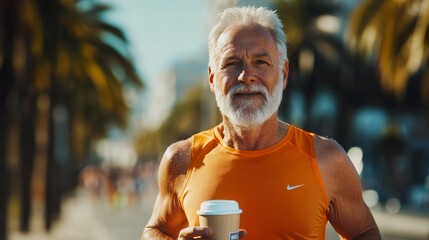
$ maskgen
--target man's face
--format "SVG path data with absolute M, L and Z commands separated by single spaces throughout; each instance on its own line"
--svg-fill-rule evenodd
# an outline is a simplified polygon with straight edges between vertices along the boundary
M 211 89 L 215 93 L 217 104 L 222 114 L 228 118 L 235 124 L 245 127 L 253 127 L 259 125 L 272 116 L 277 111 L 281 101 L 282 96 L 282 92 L 286 85 L 287 71 L 287 62 L 284 66 L 280 66 L 277 48 L 274 40 L 269 32 L 264 28 L 258 25 L 242 28 L 232 28 L 224 32 L 219 38 L 216 51 L 219 57 L 214 71 L 210 70 L 210 77 Z

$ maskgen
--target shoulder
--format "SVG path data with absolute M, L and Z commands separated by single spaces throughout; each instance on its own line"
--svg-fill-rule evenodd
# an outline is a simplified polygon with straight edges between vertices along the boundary
M 159 168 L 159 179 L 160 189 L 164 189 L 163 186 L 170 190 L 176 190 L 181 186 L 181 181 L 185 176 L 190 162 L 191 154 L 191 138 L 176 142 L 170 145 L 166 150 L 161 160 Z
M 172 144 L 167 148 L 163 156 L 162 160 L 171 161 L 175 162 L 176 161 L 180 161 L 185 157 L 189 155 L 190 155 L 191 145 L 191 138 L 187 138 L 189 139 L 179 141 Z
M 349 189 L 351 183 L 355 189 L 357 183 L 353 183 L 359 179 L 356 171 L 352 163 L 347 154 L 341 145 L 334 140 L 316 135 L 314 141 L 315 154 L 316 158 L 328 195 L 332 199 L 338 193 L 344 190 Z
M 333 163 L 341 163 L 341 159 L 346 158 L 347 158 L 347 154 L 339 143 L 332 139 L 324 137 L 317 135 L 315 135 L 314 140 L 314 147 L 316 156 L 319 162 L 330 161 L 330 164 L 332 164 L 334 160 L 338 160 Z
M 314 146 L 316 158 L 318 162 L 321 166 L 327 165 L 332 168 L 335 168 L 347 166 L 352 166 L 348 156 L 344 149 L 339 143 L 332 139 L 315 135 L 314 140 Z

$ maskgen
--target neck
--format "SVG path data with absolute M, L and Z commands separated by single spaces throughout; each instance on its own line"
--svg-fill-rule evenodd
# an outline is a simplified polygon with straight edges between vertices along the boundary
M 243 150 L 257 150 L 267 148 L 272 146 L 276 144 L 282 140 L 286 133 L 288 128 L 287 124 L 278 120 L 276 114 L 260 125 L 251 128 L 238 126 L 233 124 L 226 118 L 223 119 L 223 123 L 219 127 L 219 131 L 221 134 L 225 143 L 229 146 L 236 149 Z

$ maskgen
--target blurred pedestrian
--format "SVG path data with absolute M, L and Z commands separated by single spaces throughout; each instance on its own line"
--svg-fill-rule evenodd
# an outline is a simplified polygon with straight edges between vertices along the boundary
M 209 228 L 199 226 L 197 211 L 203 201 L 213 199 L 232 199 L 238 202 L 242 211 L 240 223 L 240 236 L 249 239 L 324 239 L 328 220 L 343 239 L 380 239 L 380 235 L 372 215 L 362 198 L 360 182 L 354 167 L 341 146 L 334 141 L 308 132 L 278 120 L 278 110 L 287 81 L 289 68 L 286 47 L 286 40 L 282 24 L 275 12 L 264 8 L 246 7 L 235 7 L 224 10 L 209 36 L 209 83 L 222 115 L 222 122 L 214 128 L 195 134 L 191 138 L 172 144 L 166 151 L 161 162 L 159 172 L 159 192 L 151 218 L 145 228 L 141 239 L 209 239 L 214 232 Z

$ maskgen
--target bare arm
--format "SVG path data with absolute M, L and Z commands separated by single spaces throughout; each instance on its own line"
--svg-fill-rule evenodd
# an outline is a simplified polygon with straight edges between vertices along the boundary
M 160 164 L 158 177 L 159 191 L 153 210 L 152 215 L 141 236 L 141 240 L 150 239 L 177 239 L 180 230 L 187 227 L 188 223 L 180 204 L 178 195 L 183 183 L 184 179 L 190 159 L 190 139 L 172 144 L 166 151 L 162 159 Z
M 315 148 L 316 156 L 320 169 L 321 173 L 329 199 L 328 219 L 334 228 L 340 235 L 342 239 L 354 239 L 377 240 L 381 239 L 380 233 L 372 215 L 362 198 L 362 191 L 359 177 L 355 169 L 346 153 L 340 145 L 334 141 L 327 138 L 315 137 Z
M 170 146 L 166 151 L 162 159 L 160 164 L 158 177 L 159 191 L 157 198 L 155 202 L 152 215 L 141 236 L 141 240 L 153 240 L 192 239 L 199 238 L 204 239 L 209 237 L 213 234 L 212 230 L 206 227 L 192 226 L 188 226 L 188 222 L 179 200 L 180 189 L 182 189 L 188 167 L 190 162 L 191 154 L 190 149 L 192 140 L 188 139 L 176 143 Z M 246 232 L 240 232 L 240 236 L 244 236 Z

